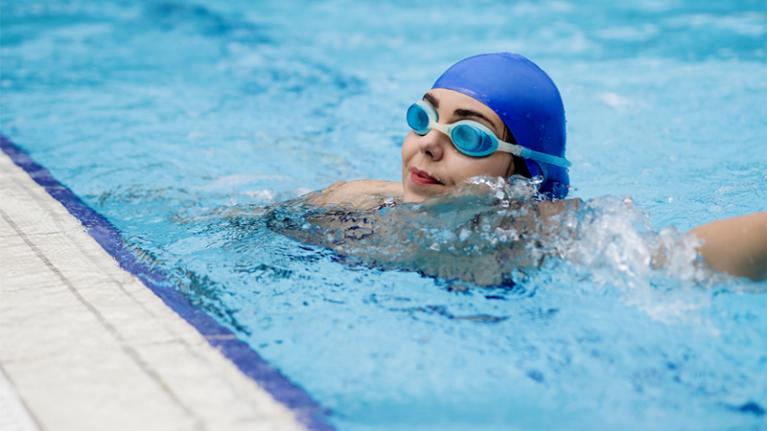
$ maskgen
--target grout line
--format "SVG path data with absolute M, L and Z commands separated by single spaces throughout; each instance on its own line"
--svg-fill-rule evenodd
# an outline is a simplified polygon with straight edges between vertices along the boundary
M 184 413 L 193 418 L 197 429 L 204 430 L 206 428 L 202 420 L 195 412 L 188 408 L 172 390 L 157 372 L 149 366 L 131 346 L 127 344 L 123 337 L 103 316 L 92 304 L 88 302 L 72 284 L 35 244 L 30 241 L 28 237 L 4 211 L 0 208 L 0 215 L 17 233 L 20 238 L 32 249 L 35 254 L 67 287 L 80 303 L 94 315 L 102 326 L 114 337 L 124 352 L 138 365 L 140 369 L 152 379 L 176 404 Z
M 22 408 L 22 412 L 27 414 L 27 418 L 31 420 L 31 425 L 38 430 L 43 430 L 45 429 L 38 418 L 30 408 L 17 389 L 15 384 L 0 362 L 0 392 L 2 388 L 3 381 L 4 379 L 11 391 L 11 396 L 14 396 Z M 2 397 L 0 397 L 0 401 L 2 401 Z
M 121 232 L 101 214 L 92 209 L 67 187 L 61 183 L 44 167 L 37 163 L 21 148 L 0 133 L 0 148 L 12 162 L 24 171 L 54 199 L 60 203 L 85 229 L 88 234 L 118 263 L 119 267 L 134 276 L 176 314 L 193 327 L 207 341 L 209 346 L 219 351 L 246 376 L 292 412 L 296 420 L 312 431 L 328 431 L 336 429 L 329 422 L 329 410 L 320 405 L 300 386 L 293 382 L 263 358 L 252 347 L 237 337 L 231 330 L 203 311 L 193 306 L 186 296 L 168 283 L 168 275 L 160 268 L 153 268 L 138 260 L 131 250 L 125 247 Z
M 154 322 L 159 324 L 164 329 L 178 342 L 183 346 L 187 353 L 204 363 L 210 365 L 211 363 L 208 357 L 199 354 L 197 350 L 192 348 L 188 341 L 183 337 L 169 325 L 167 320 L 162 319 L 158 316 L 141 301 L 135 296 L 133 292 L 129 291 L 121 281 L 114 277 L 112 271 L 106 271 L 98 260 L 78 241 L 71 241 L 67 235 L 63 235 L 65 239 L 85 256 L 93 266 L 101 270 L 102 273 L 107 275 L 108 279 L 117 285 L 118 289 L 134 303 L 140 307 Z M 12 176 L 10 179 L 18 187 L 28 191 L 27 187 Z M 36 199 L 33 202 L 44 212 L 51 212 L 48 208 L 44 208 L 42 202 Z M 234 385 L 227 379 L 223 379 L 225 383 L 230 389 L 235 390 Z M 58 219 L 55 223 L 59 224 Z

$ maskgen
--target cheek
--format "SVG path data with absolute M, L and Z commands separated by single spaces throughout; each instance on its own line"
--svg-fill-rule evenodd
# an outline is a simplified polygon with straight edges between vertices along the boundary
M 494 171 L 492 175 L 495 176 L 506 176 L 509 171 L 510 170 L 513 158 L 510 154 L 506 153 L 498 153 L 492 156 L 496 158 L 493 161 L 494 164 L 493 169 Z
M 512 162 L 512 156 L 507 153 L 502 153 L 498 152 L 484 160 L 487 162 L 485 168 L 487 173 L 484 175 L 488 175 L 496 177 L 501 176 L 501 177 L 505 176 L 509 169 Z
M 455 172 L 454 179 L 458 182 L 476 176 L 491 176 L 496 177 L 505 175 L 511 161 L 511 155 L 498 153 L 487 158 L 479 159 L 474 159 L 462 157 L 454 161 L 454 167 L 453 172 Z
M 403 141 L 402 152 L 402 158 L 403 166 L 417 151 L 416 136 L 413 132 L 409 132 L 405 137 Z

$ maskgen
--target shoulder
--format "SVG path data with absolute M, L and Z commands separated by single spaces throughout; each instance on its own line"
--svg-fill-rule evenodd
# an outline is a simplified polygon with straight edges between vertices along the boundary
M 583 201 L 578 198 L 572 198 L 568 199 L 551 201 L 542 201 L 536 204 L 536 209 L 540 215 L 546 218 L 550 218 L 569 211 L 577 211 L 583 205 Z
M 367 194 L 381 194 L 402 195 L 402 188 L 401 183 L 389 181 L 377 180 L 359 179 L 361 180 L 341 181 L 337 182 L 322 191 L 342 191 L 350 193 Z
M 334 205 L 343 206 L 347 206 L 360 209 L 372 209 L 381 205 L 389 198 L 399 198 L 402 194 L 401 184 L 395 182 L 376 180 L 354 180 L 337 182 L 326 188 L 310 195 L 307 200 L 313 204 L 323 206 L 330 206 Z

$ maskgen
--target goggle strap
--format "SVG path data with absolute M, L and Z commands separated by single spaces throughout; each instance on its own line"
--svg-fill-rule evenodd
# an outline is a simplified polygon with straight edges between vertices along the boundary
M 523 155 L 525 148 L 521 146 L 498 140 L 499 150 L 505 152 L 510 153 L 514 155 L 519 157 L 523 157 Z
M 540 162 L 562 167 L 567 168 L 571 165 L 569 161 L 564 158 L 541 152 L 536 151 L 522 146 L 506 142 L 499 139 L 482 124 L 477 123 L 474 127 L 478 127 L 497 140 L 499 147 L 497 149 L 527 159 L 531 159 Z M 415 104 L 421 107 L 427 114 L 429 118 L 429 129 L 435 129 L 444 134 L 449 136 L 452 129 L 456 123 L 448 125 L 441 124 L 436 121 L 436 113 L 433 107 L 425 101 L 417 101 Z
M 499 150 L 510 153 L 519 157 L 533 160 L 566 168 L 570 166 L 570 162 L 563 158 L 555 156 L 545 153 L 532 150 L 522 146 L 502 141 L 499 141 Z
M 449 136 L 452 128 L 451 125 L 444 125 L 434 121 L 431 121 L 428 128 L 436 130 L 444 134 Z
M 522 152 L 521 157 L 530 159 L 564 168 L 569 168 L 571 164 L 568 160 L 564 159 L 564 158 L 541 152 L 522 147 Z

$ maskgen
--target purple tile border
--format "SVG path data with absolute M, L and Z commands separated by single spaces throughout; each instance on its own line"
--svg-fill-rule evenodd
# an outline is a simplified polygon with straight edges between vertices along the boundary
M 246 343 L 236 338 L 234 333 L 201 310 L 196 309 L 182 293 L 171 287 L 167 286 L 165 274 L 136 260 L 135 256 L 124 246 L 119 230 L 104 217 L 89 207 L 68 188 L 55 179 L 47 169 L 34 161 L 25 151 L 0 133 L 0 148 L 17 165 L 29 174 L 31 178 L 41 186 L 83 224 L 88 233 L 97 241 L 106 252 L 113 256 L 121 267 L 138 278 L 180 316 L 195 328 L 212 346 L 220 351 L 246 375 L 292 411 L 298 421 L 312 431 L 329 431 L 335 428 L 329 424 L 327 416 L 329 411 L 320 406 L 310 395 L 272 366 Z

